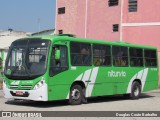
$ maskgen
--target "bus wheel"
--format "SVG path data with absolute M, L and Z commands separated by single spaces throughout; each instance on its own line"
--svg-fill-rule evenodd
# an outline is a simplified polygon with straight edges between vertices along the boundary
M 82 103 L 82 98 L 83 98 L 82 94 L 83 96 L 83 91 L 81 86 L 79 85 L 75 85 L 71 88 L 69 98 L 69 103 L 72 105 L 78 105 Z
M 138 99 L 140 97 L 141 91 L 141 86 L 138 82 L 134 81 L 136 82 L 133 82 L 131 90 L 131 94 L 130 95 L 131 99 Z

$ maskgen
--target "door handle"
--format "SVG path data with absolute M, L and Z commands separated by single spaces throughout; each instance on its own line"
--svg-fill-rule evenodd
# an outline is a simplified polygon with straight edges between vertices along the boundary
M 87 82 L 91 82 L 89 79 L 88 81 L 84 81 Z

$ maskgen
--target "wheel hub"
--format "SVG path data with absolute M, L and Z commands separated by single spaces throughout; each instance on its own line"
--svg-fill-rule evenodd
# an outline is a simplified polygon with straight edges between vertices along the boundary
M 73 100 L 78 100 L 80 97 L 80 91 L 77 89 L 75 89 L 73 90 L 71 95 Z
M 135 87 L 134 91 L 134 95 L 137 96 L 138 96 L 139 92 L 139 88 L 137 87 Z

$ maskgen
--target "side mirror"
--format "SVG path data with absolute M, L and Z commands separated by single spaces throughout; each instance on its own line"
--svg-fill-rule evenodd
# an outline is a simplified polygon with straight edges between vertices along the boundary
M 55 60 L 60 60 L 60 55 L 61 57 L 60 50 L 56 50 L 55 53 Z

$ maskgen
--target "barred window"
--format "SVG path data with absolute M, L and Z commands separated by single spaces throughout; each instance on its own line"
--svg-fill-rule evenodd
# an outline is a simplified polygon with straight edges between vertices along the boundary
M 129 0 L 128 8 L 129 12 L 137 12 L 137 0 Z
M 112 30 L 114 32 L 118 32 L 119 28 L 119 25 L 118 24 L 114 24 Z
M 109 6 L 117 6 L 119 2 L 119 0 L 109 0 L 108 2 Z

